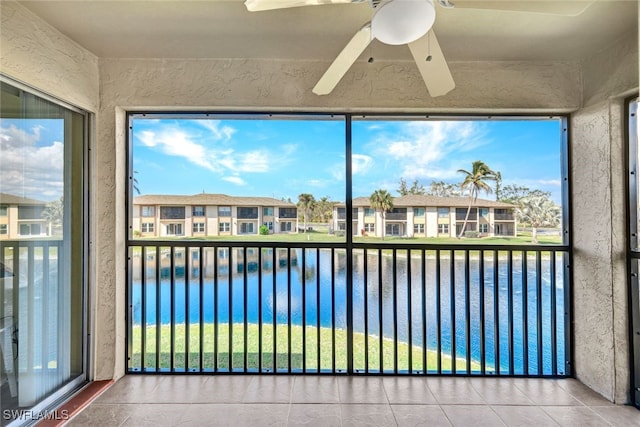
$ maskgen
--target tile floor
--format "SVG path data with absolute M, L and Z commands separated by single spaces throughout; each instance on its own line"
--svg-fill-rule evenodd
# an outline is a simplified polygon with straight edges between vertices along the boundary
M 556 426 L 640 426 L 640 410 L 627 406 L 614 405 L 575 380 L 491 378 L 456 378 L 293 376 L 139 376 L 129 375 L 118 381 L 69 422 L 68 426 L 305 426 Z

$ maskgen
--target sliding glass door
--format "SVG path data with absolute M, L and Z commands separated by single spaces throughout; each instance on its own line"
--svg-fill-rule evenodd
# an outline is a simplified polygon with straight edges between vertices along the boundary
M 3 425 L 15 422 L 19 424 L 42 417 L 47 405 L 61 394 L 72 389 L 85 379 L 85 347 L 83 339 L 85 324 L 85 300 L 84 281 L 86 254 L 84 244 L 86 232 L 84 178 L 86 123 L 85 113 L 30 92 L 16 83 L 2 80 L 0 84 L 0 262 L 0 390 Z

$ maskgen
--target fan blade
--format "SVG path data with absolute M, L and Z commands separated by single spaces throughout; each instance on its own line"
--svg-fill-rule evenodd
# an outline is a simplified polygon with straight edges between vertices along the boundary
M 245 3 L 247 10 L 252 12 L 279 9 L 291 8 L 305 6 L 309 6 L 333 4 L 339 4 L 360 3 L 368 0 L 246 0 Z
M 445 58 L 433 30 L 431 30 L 424 36 L 413 42 L 408 45 L 429 92 L 432 97 L 443 96 L 455 88 L 455 83 L 451 74 Z
M 371 42 L 371 25 L 369 22 L 357 32 L 336 58 L 312 90 L 316 95 L 325 95 L 330 93 L 353 64 Z
M 578 16 L 597 0 L 487 0 L 439 0 L 440 4 L 445 7 L 480 9 L 486 9 L 508 11 L 527 12 L 545 14 L 569 16 Z

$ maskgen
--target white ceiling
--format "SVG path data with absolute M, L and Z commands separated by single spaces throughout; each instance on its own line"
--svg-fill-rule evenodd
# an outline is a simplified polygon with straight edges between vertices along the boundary
M 371 19 L 372 10 L 367 3 L 305 7 L 251 13 L 246 10 L 242 0 L 205 0 L 195 1 L 147 0 L 139 1 L 107 0 L 27 0 L 20 2 L 53 26 L 99 57 L 138 58 L 269 58 L 331 61 L 359 28 Z M 437 6 L 435 30 L 448 61 L 509 60 L 579 60 L 608 47 L 623 35 L 638 28 L 638 4 L 636 0 L 598 0 L 579 16 L 569 17 L 530 13 L 461 9 L 447 9 Z M 375 41 L 362 55 L 383 60 L 411 60 L 407 46 L 388 46 Z

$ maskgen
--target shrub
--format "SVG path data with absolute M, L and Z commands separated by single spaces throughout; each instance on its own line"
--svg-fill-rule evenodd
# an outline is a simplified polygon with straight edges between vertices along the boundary
M 264 225 L 263 225 L 259 227 L 259 234 L 262 235 L 267 235 L 269 234 L 269 230 L 268 226 Z

